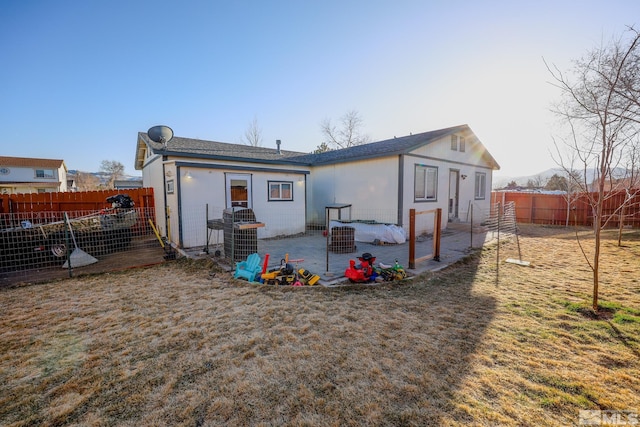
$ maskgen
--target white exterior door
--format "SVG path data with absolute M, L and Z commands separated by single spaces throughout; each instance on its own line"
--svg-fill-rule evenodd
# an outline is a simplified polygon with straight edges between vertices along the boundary
M 459 171 L 451 169 L 449 179 L 449 193 L 448 216 L 449 220 L 452 220 L 458 218 L 459 192 Z
M 251 174 L 238 174 L 226 173 L 226 208 L 237 207 L 252 208 Z

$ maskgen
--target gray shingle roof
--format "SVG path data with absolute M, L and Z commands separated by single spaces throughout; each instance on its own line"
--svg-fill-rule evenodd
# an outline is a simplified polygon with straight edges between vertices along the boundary
M 467 124 L 453 127 L 400 137 L 395 137 L 391 139 L 355 146 L 339 150 L 334 150 L 323 153 L 312 155 L 311 163 L 316 165 L 325 164 L 337 163 L 354 160 L 358 160 L 407 153 L 421 146 L 428 144 L 449 134 L 469 130 Z
M 297 164 L 302 165 L 321 165 L 407 153 L 419 147 L 426 145 L 450 134 L 463 132 L 473 134 L 468 125 L 460 125 L 443 129 L 389 139 L 385 140 L 317 154 L 281 150 L 279 154 L 277 149 L 194 139 L 178 137 L 174 137 L 164 149 L 162 144 L 151 141 L 146 133 L 139 133 L 139 137 L 157 154 L 214 159 L 237 160 L 264 163 Z M 482 155 L 488 163 L 500 168 L 485 148 Z
M 157 154 L 202 158 L 251 161 L 285 163 L 302 163 L 295 161 L 296 157 L 305 156 L 306 153 L 282 150 L 278 154 L 278 150 L 274 148 L 257 147 L 241 144 L 236 144 L 187 138 L 174 136 L 164 149 L 162 144 L 149 140 L 147 133 L 139 133 L 140 138 Z

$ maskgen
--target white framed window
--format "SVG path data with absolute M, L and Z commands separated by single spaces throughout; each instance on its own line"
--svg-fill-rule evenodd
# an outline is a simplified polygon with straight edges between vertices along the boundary
M 485 199 L 486 195 L 486 173 L 476 172 L 475 175 L 475 199 L 478 200 Z
M 459 140 L 459 151 L 461 152 L 465 152 L 466 150 L 466 142 L 464 137 L 460 137 Z
M 458 136 L 456 135 L 451 135 L 451 150 L 456 151 L 458 150 Z
M 293 182 L 283 181 L 268 181 L 268 192 L 269 190 L 268 199 L 270 201 L 293 201 Z
M 37 169 L 36 168 L 35 173 L 36 178 L 54 178 L 54 171 L 51 169 Z
M 438 169 L 437 167 L 415 164 L 414 183 L 414 201 L 437 201 L 437 185 Z

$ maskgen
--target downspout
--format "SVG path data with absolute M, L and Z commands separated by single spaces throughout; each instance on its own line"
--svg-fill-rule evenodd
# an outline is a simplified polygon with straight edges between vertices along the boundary
M 163 204 L 164 208 L 165 228 L 165 235 L 169 240 L 168 231 L 168 222 L 167 199 L 167 185 L 166 178 L 165 161 L 167 161 L 167 156 L 163 154 L 162 159 L 162 164 L 163 186 Z
M 397 222 L 398 226 L 402 227 L 403 223 L 403 205 L 404 199 L 403 195 L 404 181 L 404 155 L 400 154 L 398 158 L 398 187 L 397 194 L 398 192 L 397 218 Z
M 181 196 L 181 181 L 182 179 L 180 170 L 180 166 L 176 167 L 177 194 L 178 198 L 177 202 L 178 228 L 178 239 L 177 246 L 181 248 L 183 247 L 182 222 Z
M 307 190 L 307 174 L 304 174 L 304 209 L 305 227 L 305 231 L 306 233 L 307 223 L 308 225 L 307 210 L 308 197 Z

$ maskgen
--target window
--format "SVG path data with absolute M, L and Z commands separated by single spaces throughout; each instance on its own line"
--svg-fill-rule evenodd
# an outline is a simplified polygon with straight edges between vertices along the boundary
M 486 173 L 476 172 L 475 177 L 475 198 L 476 200 L 481 199 L 485 199 L 486 189 Z
M 458 150 L 458 139 L 457 135 L 451 135 L 451 150 L 456 151 Z
M 421 165 L 415 165 L 414 197 L 415 201 L 437 201 L 437 179 L 438 171 L 437 167 L 433 167 Z
M 289 182 L 269 181 L 268 184 L 269 193 L 268 200 L 271 201 L 289 201 L 293 200 L 293 196 L 292 191 L 293 183 Z
M 459 151 L 461 152 L 465 152 L 466 148 L 466 142 L 464 137 L 460 137 L 459 140 Z
M 37 178 L 54 178 L 54 171 L 50 169 L 36 169 L 35 173 Z

